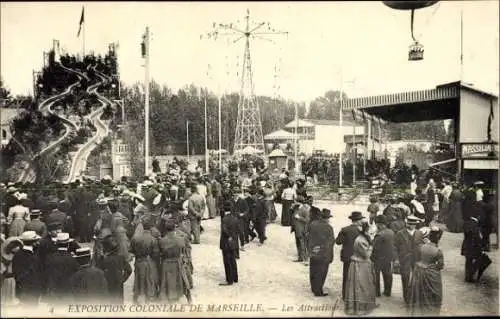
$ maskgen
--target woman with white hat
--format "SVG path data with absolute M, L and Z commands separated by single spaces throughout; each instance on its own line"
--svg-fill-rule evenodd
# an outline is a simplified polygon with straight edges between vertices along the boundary
M 23 233 L 25 225 L 30 220 L 30 216 L 29 209 L 21 204 L 25 194 L 17 193 L 15 194 L 16 200 L 15 205 L 10 208 L 8 214 L 7 220 L 9 224 L 9 237 L 14 237 L 19 236 Z
M 15 296 L 15 282 L 14 275 L 12 269 L 12 260 L 16 252 L 20 250 L 24 243 L 17 237 L 9 237 L 6 241 L 2 243 L 1 250 L 1 277 L 0 281 L 1 285 L 1 304 L 6 305 L 15 304 L 16 299 Z

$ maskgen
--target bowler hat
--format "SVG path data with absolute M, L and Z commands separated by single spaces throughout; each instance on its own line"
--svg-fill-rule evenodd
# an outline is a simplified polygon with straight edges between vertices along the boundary
M 353 211 L 349 217 L 347 217 L 353 221 L 355 221 L 363 219 L 364 217 L 361 212 L 357 211 Z
M 378 224 L 382 224 L 386 225 L 387 224 L 387 220 L 386 216 L 382 215 L 379 215 L 375 216 L 375 223 Z
M 332 217 L 331 212 L 331 210 L 324 208 L 323 208 L 321 212 L 322 219 L 323 218 L 330 218 Z

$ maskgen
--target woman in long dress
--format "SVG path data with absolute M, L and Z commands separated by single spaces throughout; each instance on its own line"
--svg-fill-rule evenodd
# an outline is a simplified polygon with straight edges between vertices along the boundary
M 290 209 L 296 197 L 296 193 L 291 182 L 288 182 L 288 187 L 284 189 L 281 195 L 282 201 L 281 223 L 282 226 L 291 226 L 291 219 L 292 213 Z
M 460 189 L 454 183 L 453 189 L 450 195 L 449 200 L 449 214 L 446 223 L 448 231 L 455 233 L 459 233 L 463 231 L 463 222 L 462 203 L 464 196 Z
M 23 206 L 21 200 L 18 198 L 15 205 L 10 208 L 8 214 L 7 221 L 9 224 L 9 237 L 16 237 L 20 236 L 24 232 L 24 228 L 26 224 L 30 219 L 29 208 Z
M 1 249 L 1 275 L 0 279 L 1 289 L 1 305 L 5 306 L 7 305 L 11 305 L 16 303 L 15 292 L 15 280 L 14 275 L 12 271 L 12 260 L 14 255 L 23 245 L 22 241 L 21 241 L 16 237 L 10 237 L 5 240 L 2 244 Z
M 354 242 L 354 251 L 349 268 L 347 282 L 346 281 L 345 309 L 346 314 L 353 315 L 366 315 L 378 306 L 376 302 L 375 280 L 373 264 L 370 258 L 372 251 L 372 244 L 369 232 L 369 222 L 363 221 L 361 225 L 361 232 L 356 238 Z
M 442 230 L 434 226 L 430 231 L 425 243 L 419 247 L 419 259 L 415 265 L 410 283 L 410 316 L 439 316 L 443 295 L 441 272 L 444 266 L 444 259 L 442 251 L 437 247 L 442 234 Z

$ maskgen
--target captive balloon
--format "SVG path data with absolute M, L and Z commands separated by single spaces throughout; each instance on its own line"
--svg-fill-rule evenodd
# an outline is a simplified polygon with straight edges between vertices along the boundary
M 431 1 L 382 1 L 385 5 L 393 9 L 400 10 L 413 10 L 420 9 L 431 6 L 438 2 L 440 0 L 435 0 Z

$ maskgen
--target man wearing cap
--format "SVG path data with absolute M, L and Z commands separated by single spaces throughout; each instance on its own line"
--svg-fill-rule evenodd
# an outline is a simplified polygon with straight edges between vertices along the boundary
M 242 216 L 243 225 L 242 226 L 246 234 L 248 234 L 245 238 L 245 243 L 248 243 L 257 237 L 257 235 L 254 230 L 249 223 L 254 222 L 255 211 L 255 195 L 257 191 L 256 187 L 250 184 L 249 188 L 243 188 L 243 196 L 248 206 L 249 210 L 247 215 Z
M 175 229 L 175 222 L 171 217 L 165 221 L 165 226 L 166 234 L 160 241 L 161 267 L 160 275 L 161 279 L 160 290 L 160 298 L 168 301 L 169 302 L 175 302 L 179 301 L 183 294 L 190 302 L 190 291 L 189 282 L 187 278 L 186 270 L 182 264 L 182 259 L 186 249 L 184 238 L 174 231 Z
M 132 273 L 132 269 L 127 259 L 123 255 L 119 254 L 118 245 L 110 230 L 100 235 L 103 251 L 103 256 L 97 266 L 104 271 L 108 287 L 109 299 L 111 303 L 118 304 L 123 304 L 124 296 L 124 292 L 123 285 Z
M 69 243 L 74 240 L 71 239 L 68 233 L 58 233 L 56 239 L 57 251 L 54 253 L 46 260 L 45 275 L 47 279 L 47 296 L 51 302 L 60 301 L 69 297 L 71 293 L 71 288 L 68 283 L 72 275 L 78 270 L 79 266 L 77 261 L 73 257 L 69 250 Z
M 323 292 L 323 286 L 328 272 L 329 264 L 332 263 L 334 250 L 335 239 L 333 227 L 329 224 L 328 220 L 331 216 L 331 211 L 327 209 L 323 209 L 318 219 L 311 222 L 309 228 L 309 234 L 310 238 L 309 242 L 310 256 L 310 263 L 309 276 L 312 293 L 316 296 L 325 296 L 329 294 Z
M 31 212 L 30 216 L 31 220 L 25 225 L 24 230 L 25 231 L 30 231 L 30 230 L 34 231 L 42 238 L 44 238 L 47 234 L 47 227 L 44 222 L 43 223 L 40 219 L 41 211 L 38 209 L 33 209 Z
M 35 253 L 34 249 L 40 237 L 33 231 L 27 231 L 22 233 L 19 239 L 23 242 L 23 247 L 14 256 L 12 262 L 12 269 L 16 284 L 16 294 L 21 303 L 30 306 L 35 306 L 39 301 L 42 291 L 42 273 L 41 273 L 39 256 Z
M 418 257 L 418 250 L 420 245 L 424 243 L 423 234 L 415 228 L 423 220 L 411 215 L 406 218 L 406 228 L 403 229 L 395 233 L 394 239 L 394 243 L 396 251 L 395 262 L 395 267 L 398 268 L 401 276 L 403 291 L 403 295 L 406 305 L 409 305 L 410 299 L 410 276 Z
M 356 238 L 360 233 L 360 229 L 359 226 L 361 221 L 364 217 L 361 212 L 357 211 L 353 211 L 348 218 L 352 221 L 351 225 L 342 228 L 338 235 L 336 239 L 336 245 L 342 245 L 341 254 L 341 260 L 343 263 L 343 271 L 342 294 L 342 299 L 345 300 L 346 284 L 350 262 L 351 258 L 354 252 L 354 242 Z
M 375 216 L 375 223 L 378 230 L 373 242 L 373 251 L 371 257 L 374 264 L 375 272 L 376 296 L 381 297 L 380 280 L 380 274 L 382 274 L 384 285 L 384 295 L 388 297 L 391 296 L 392 286 L 392 262 L 394 259 L 395 252 L 394 239 L 394 233 L 391 229 L 387 227 L 387 218 L 383 215 Z
M 191 185 L 191 194 L 188 201 L 188 207 L 189 217 L 191 225 L 191 229 L 193 237 L 193 244 L 200 244 L 200 227 L 201 227 L 200 223 L 205 210 L 205 200 L 203 196 L 198 193 L 198 187 L 195 185 Z
M 144 296 L 146 302 L 150 301 L 157 297 L 159 289 L 159 274 L 158 267 L 160 256 L 160 251 L 159 240 L 152 235 L 151 229 L 153 225 L 152 219 L 148 218 L 142 221 L 144 230 L 142 234 L 132 237 L 131 244 L 131 252 L 135 257 L 134 273 L 133 296 L 134 303 L 137 303 L 140 296 Z
M 223 205 L 223 209 L 221 213 L 221 217 L 222 219 L 221 224 L 220 247 L 222 253 L 225 273 L 226 283 L 219 285 L 231 285 L 238 282 L 238 277 L 237 264 L 236 260 L 238 256 L 239 246 L 239 234 L 240 230 L 239 221 L 237 210 L 232 209 L 233 204 L 228 200 L 226 200 Z
M 72 275 L 69 281 L 72 293 L 74 303 L 101 303 L 107 299 L 108 293 L 107 283 L 104 272 L 100 269 L 91 265 L 91 251 L 89 247 L 76 249 L 74 257 L 79 264 L 79 270 Z

